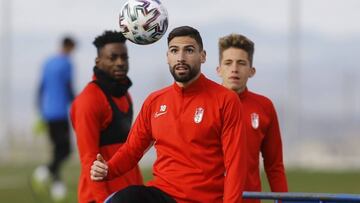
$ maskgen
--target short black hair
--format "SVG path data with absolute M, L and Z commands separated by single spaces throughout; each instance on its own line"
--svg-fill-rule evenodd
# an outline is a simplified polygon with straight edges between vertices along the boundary
M 176 37 L 187 36 L 193 38 L 198 44 L 200 48 L 200 50 L 203 50 L 203 44 L 201 36 L 199 32 L 199 31 L 192 27 L 188 26 L 181 26 L 176 28 L 175 28 L 169 33 L 168 38 L 168 46 L 172 39 Z
M 102 35 L 97 36 L 93 42 L 93 43 L 97 49 L 97 50 L 99 54 L 100 49 L 102 49 L 106 44 L 113 43 L 125 43 L 126 41 L 126 39 L 121 32 L 113 31 L 111 31 L 107 30 L 102 33 Z
M 74 47 L 76 44 L 75 40 L 71 37 L 69 36 L 65 36 L 62 41 L 62 46 L 65 47 Z

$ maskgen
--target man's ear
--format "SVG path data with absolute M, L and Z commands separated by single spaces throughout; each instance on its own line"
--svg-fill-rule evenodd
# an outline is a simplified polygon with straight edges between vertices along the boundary
M 249 78 L 253 77 L 256 73 L 256 68 L 255 67 L 251 67 L 250 74 Z
M 98 66 L 98 65 L 100 62 L 100 60 L 98 56 L 97 58 L 96 56 L 95 61 L 96 66 Z
M 206 51 L 204 50 L 202 51 L 201 52 L 201 56 L 200 57 L 201 63 L 205 63 L 206 61 Z
M 169 51 L 167 51 L 166 54 L 167 64 L 171 64 L 169 62 Z
M 221 77 L 221 68 L 222 67 L 218 66 L 216 68 L 217 75 L 220 77 Z

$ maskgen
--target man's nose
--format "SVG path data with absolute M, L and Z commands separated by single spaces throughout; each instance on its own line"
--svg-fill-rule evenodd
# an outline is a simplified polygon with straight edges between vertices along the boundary
M 118 58 L 117 58 L 115 62 L 117 64 L 115 65 L 121 66 L 125 65 L 126 61 L 127 60 L 125 60 L 120 57 Z
M 230 67 L 231 72 L 234 73 L 238 73 L 239 69 L 237 65 L 236 64 L 232 64 Z
M 184 62 L 185 60 L 185 55 L 183 51 L 180 51 L 177 56 L 177 62 Z

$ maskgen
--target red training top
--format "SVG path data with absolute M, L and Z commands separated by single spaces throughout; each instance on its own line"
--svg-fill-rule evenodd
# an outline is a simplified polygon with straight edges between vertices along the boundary
M 157 154 L 157 158 L 153 168 L 154 179 L 148 184 L 158 188 L 170 195 L 179 203 L 223 203 L 240 203 L 247 170 L 246 161 L 247 157 L 246 150 L 246 138 L 242 122 L 242 111 L 241 102 L 235 93 L 208 79 L 202 73 L 197 80 L 184 89 L 175 84 L 153 93 L 146 99 L 129 135 L 127 142 L 118 151 L 108 163 L 109 167 L 108 179 L 110 179 L 127 171 L 140 160 L 147 148 L 153 143 Z
M 240 93 L 239 96 L 243 105 L 244 113 L 244 124 L 246 129 L 248 148 L 248 173 L 245 186 L 245 191 L 261 191 L 261 187 L 259 163 L 259 153 L 261 152 L 264 162 L 264 167 L 272 192 L 287 192 L 288 188 L 283 161 L 282 144 L 277 116 L 275 109 L 270 99 L 258 94 L 251 92 L 246 88 L 244 92 Z M 249 203 L 254 201 L 245 201 Z
M 98 153 L 99 153 L 103 156 L 105 160 L 109 160 L 123 144 L 120 143 L 100 146 L 100 132 L 108 127 L 112 120 L 112 110 L 108 101 L 105 95 L 97 85 L 93 83 L 89 83 L 81 93 L 75 100 L 71 108 L 71 119 L 75 131 L 81 164 L 81 171 L 78 189 L 78 203 L 88 203 L 94 201 L 97 203 L 103 202 L 108 196 L 114 192 L 134 184 L 143 184 L 142 178 L 138 165 L 131 165 L 131 170 L 122 176 L 110 181 L 96 182 L 90 180 L 90 168 Z M 125 95 L 121 97 L 111 97 L 121 112 L 128 112 L 130 105 Z

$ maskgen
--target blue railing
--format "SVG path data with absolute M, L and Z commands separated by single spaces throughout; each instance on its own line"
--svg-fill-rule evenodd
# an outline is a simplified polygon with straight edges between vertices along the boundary
M 243 198 L 246 199 L 270 200 L 274 200 L 275 203 L 281 202 L 279 201 L 280 199 L 282 203 L 344 203 L 353 202 L 360 203 L 360 195 L 356 194 L 339 194 L 317 193 L 307 193 L 287 192 L 244 192 L 243 194 Z

